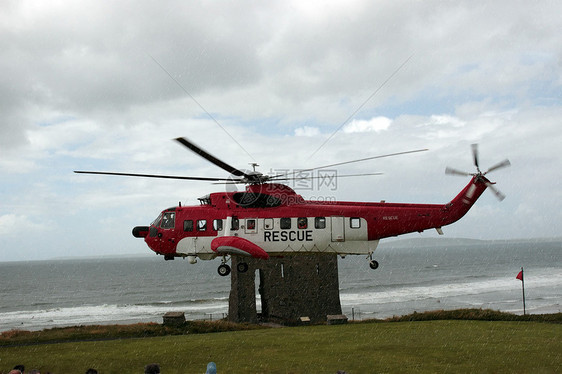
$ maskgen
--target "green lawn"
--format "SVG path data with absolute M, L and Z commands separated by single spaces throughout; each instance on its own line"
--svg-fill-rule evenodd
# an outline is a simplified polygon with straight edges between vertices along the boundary
M 562 324 L 529 322 L 467 321 L 440 321 L 363 323 L 333 326 L 289 327 L 257 330 L 99 341 L 33 345 L 0 348 L 0 372 L 6 372 L 17 363 L 24 363 L 27 369 L 37 368 L 54 374 L 67 373 L 84 373 L 88 367 L 95 367 L 101 373 L 142 373 L 145 364 L 155 362 L 161 364 L 163 374 L 180 373 L 204 373 L 208 361 L 216 361 L 219 374 L 234 373 L 334 373 L 344 369 L 348 374 L 369 373 L 502 373 L 506 372 L 525 373 L 551 373 L 562 372 Z

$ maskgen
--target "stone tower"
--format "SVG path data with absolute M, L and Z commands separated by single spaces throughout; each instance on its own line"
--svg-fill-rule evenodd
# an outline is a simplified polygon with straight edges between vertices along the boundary
M 300 317 L 308 317 L 312 323 L 326 321 L 326 315 L 338 315 L 342 313 L 339 292 L 337 256 L 333 254 L 309 254 L 290 256 L 265 260 L 232 256 L 231 289 L 229 299 L 229 320 L 235 322 L 245 322 L 254 323 L 258 322 L 258 318 L 256 306 L 256 281 L 261 299 L 261 319 L 265 321 L 271 321 L 291 324 L 297 322 Z M 249 267 L 247 272 L 241 273 L 235 269 L 239 261 L 246 262 Z

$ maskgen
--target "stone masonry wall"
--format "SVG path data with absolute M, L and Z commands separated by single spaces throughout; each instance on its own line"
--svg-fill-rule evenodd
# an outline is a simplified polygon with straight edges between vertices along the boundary
M 307 254 L 264 260 L 232 256 L 231 290 L 229 298 L 229 320 L 236 322 L 245 322 L 254 323 L 258 322 L 255 300 L 256 281 L 259 282 L 259 292 L 261 296 L 262 310 L 262 320 L 286 323 L 296 323 L 300 317 L 309 317 L 312 323 L 326 321 L 326 316 L 341 314 L 337 260 L 336 255 L 316 254 Z M 240 260 L 250 265 L 248 271 L 240 274 L 235 267 Z

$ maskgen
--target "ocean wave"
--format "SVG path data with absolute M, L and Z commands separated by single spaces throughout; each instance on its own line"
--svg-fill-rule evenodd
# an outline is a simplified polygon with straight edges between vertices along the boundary
M 224 296 L 220 297 L 201 299 L 190 299 L 174 300 L 170 300 L 156 301 L 148 303 L 137 303 L 133 305 L 139 305 L 158 306 L 162 305 L 181 306 L 200 305 L 214 304 L 228 302 L 228 297 Z
M 224 301 L 195 305 L 185 304 L 181 305 L 157 304 L 129 305 L 130 304 L 119 305 L 115 304 L 87 305 L 63 308 L 55 308 L 27 311 L 19 311 L 0 313 L 0 332 L 15 328 L 26 329 L 39 329 L 47 327 L 68 326 L 87 324 L 101 324 L 119 321 L 145 321 L 159 321 L 166 312 L 184 312 L 187 319 L 202 319 L 211 314 L 220 315 L 228 312 L 228 303 Z
M 490 278 L 483 280 L 470 281 L 419 286 L 410 285 L 404 286 L 381 286 L 378 290 L 365 292 L 350 292 L 340 293 L 340 298 L 343 305 L 372 304 L 377 304 L 407 302 L 428 299 L 439 299 L 451 297 L 477 295 L 481 295 L 500 291 L 504 292 L 513 290 L 520 291 L 520 281 L 513 279 L 503 278 Z M 562 271 L 558 270 L 549 274 L 536 276 L 526 281 L 526 288 L 528 293 L 541 288 L 558 288 L 562 287 Z

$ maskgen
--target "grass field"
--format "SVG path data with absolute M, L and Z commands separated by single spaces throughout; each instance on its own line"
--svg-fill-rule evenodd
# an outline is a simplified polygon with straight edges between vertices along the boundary
M 155 361 L 161 365 L 163 374 L 176 373 L 204 373 L 208 361 L 216 361 L 219 374 L 234 373 L 334 373 L 344 369 L 348 374 L 369 373 L 505 373 L 562 373 L 562 324 L 518 321 L 439 320 L 433 321 L 358 323 L 335 326 L 288 327 L 214 333 L 175 335 L 109 340 L 6 346 L 0 348 L 0 372 L 6 372 L 16 364 L 23 363 L 27 369 L 36 368 L 53 373 L 84 373 L 89 366 L 98 369 L 99 373 L 142 373 L 144 365 Z

